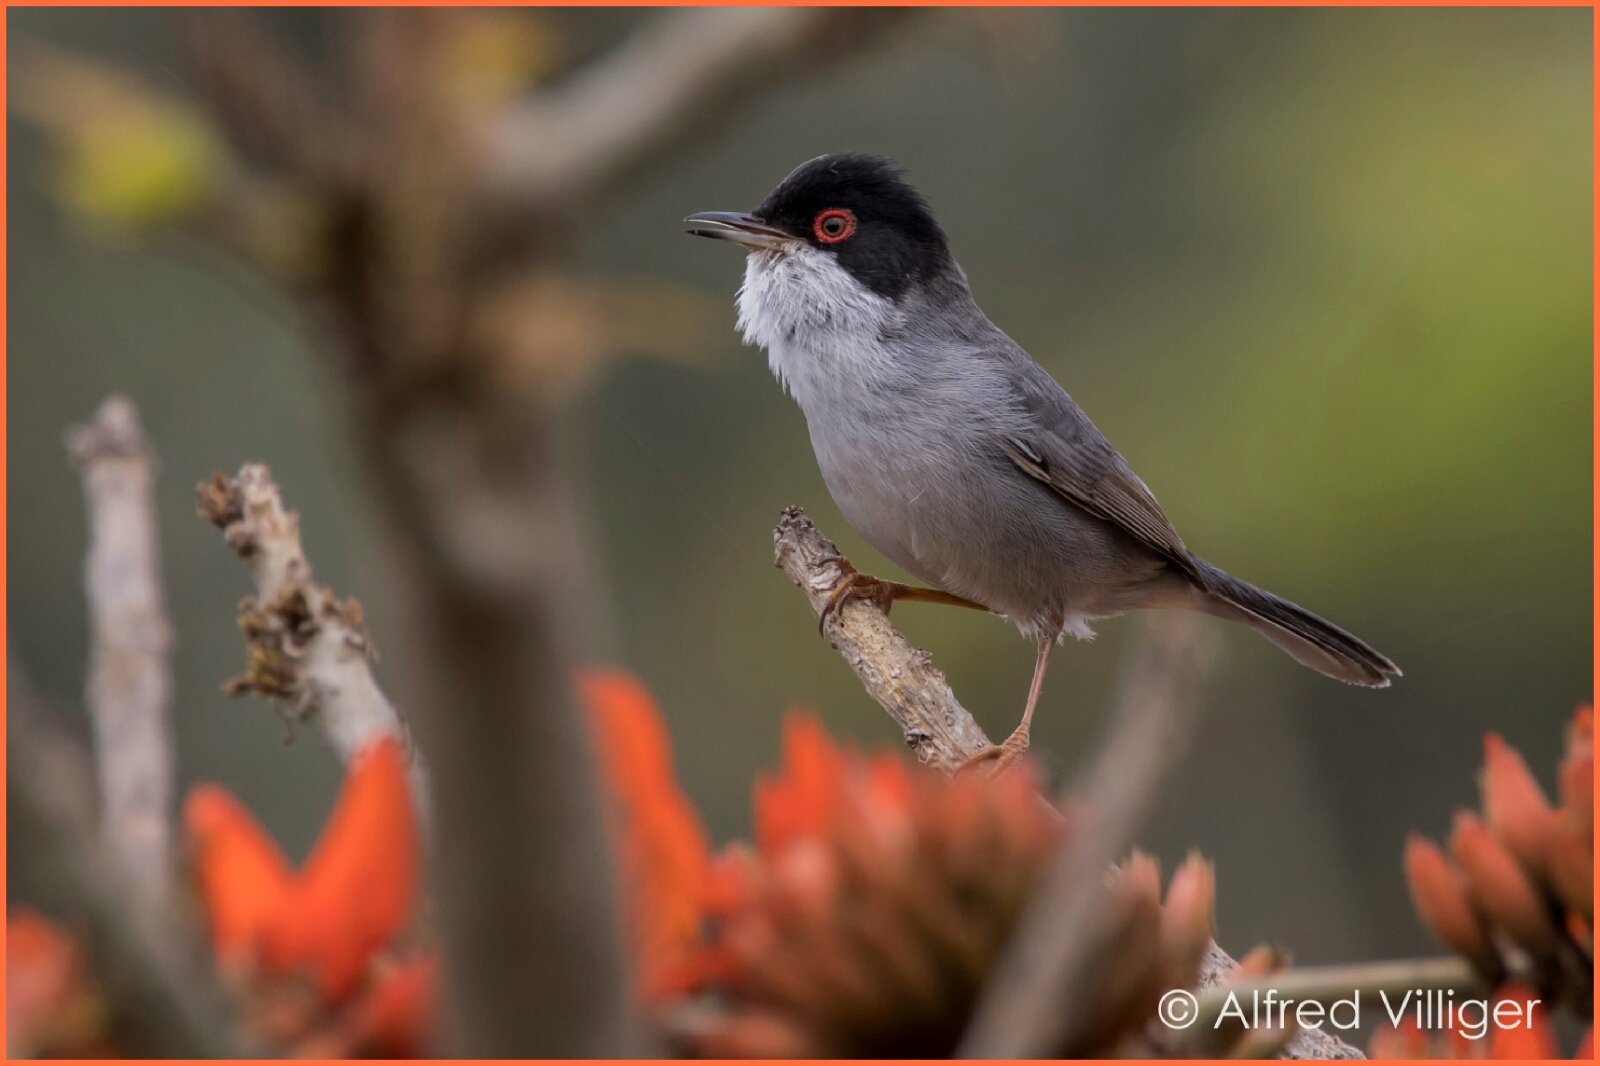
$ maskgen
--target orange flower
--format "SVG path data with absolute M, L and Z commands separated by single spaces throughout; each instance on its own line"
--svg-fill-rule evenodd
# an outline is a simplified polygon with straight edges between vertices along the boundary
M 107 1041 L 105 1007 L 89 976 L 79 947 L 57 925 L 31 909 L 13 908 L 7 916 L 6 965 L 6 1002 L 7 1052 L 15 1057 L 115 1058 L 118 1053 Z
M 1490 941 L 1488 928 L 1476 911 L 1468 894 L 1466 881 L 1436 844 L 1418 834 L 1414 834 L 1406 841 L 1404 862 L 1406 876 L 1414 904 L 1424 921 L 1444 944 L 1471 962 L 1478 971 L 1492 981 L 1503 975 L 1503 966 Z
M 253 960 L 266 934 L 267 925 L 282 911 L 291 881 L 291 872 L 279 848 L 235 797 L 221 786 L 202 784 L 191 790 L 185 803 L 184 818 L 194 857 L 194 869 L 209 921 L 213 946 L 220 960 L 231 966 Z
M 1436 1031 L 1422 1030 L 1413 1018 L 1407 1018 L 1397 1027 L 1387 1024 L 1373 1033 L 1367 1053 L 1373 1059 L 1485 1060 L 1548 1060 L 1562 1058 L 1553 1028 L 1536 992 L 1515 982 L 1502 985 L 1495 993 L 1489 1017 L 1510 1020 L 1510 1012 L 1496 1012 L 1501 1003 L 1514 1002 L 1521 1005 L 1520 1024 L 1503 1026 L 1491 1023 L 1484 1034 L 1474 1039 L 1458 1027 Z M 1580 1047 L 1576 1059 L 1593 1058 Z
M 1455 860 L 1474 887 L 1474 898 L 1492 921 L 1507 931 L 1518 944 L 1539 958 L 1546 958 L 1556 952 L 1559 934 L 1535 885 L 1519 865 L 1504 842 L 1490 831 L 1479 818 L 1470 812 L 1457 812 L 1449 844 Z
M 891 755 L 868 759 L 839 749 L 811 716 L 791 715 L 784 721 L 782 765 L 753 788 L 754 848 L 735 845 L 716 859 L 706 895 L 709 927 L 697 954 L 679 976 L 686 991 L 713 994 L 714 1010 L 683 1040 L 698 1054 L 713 1057 L 768 1057 L 936 1054 L 952 1049 L 982 981 L 1054 841 L 1060 838 L 1061 824 L 1038 799 L 1027 767 L 989 782 L 969 776 L 954 780 L 913 769 Z
M 1493 1059 L 1551 1059 L 1560 1057 L 1560 1051 L 1548 1015 L 1535 990 L 1520 984 L 1510 983 L 1500 987 L 1495 997 L 1496 1005 L 1505 1002 L 1521 1003 L 1520 1024 L 1511 1026 L 1491 1025 L 1488 1037 L 1488 1056 Z
M 1592 829 L 1584 827 L 1565 813 L 1549 841 L 1548 874 L 1551 885 L 1563 904 L 1569 909 L 1571 917 L 1585 928 L 1593 922 L 1594 862 Z
M 386 739 L 356 759 L 329 822 L 292 889 L 278 925 L 264 943 L 268 964 L 285 969 L 305 968 L 317 974 L 329 998 L 339 998 L 354 986 L 372 957 L 408 923 L 415 899 L 420 861 L 420 838 L 406 778 L 405 758 L 396 742 Z
M 1563 808 L 1579 820 L 1585 835 L 1591 833 L 1594 804 L 1593 789 L 1594 758 L 1593 729 L 1593 707 L 1585 705 L 1579 708 L 1568 731 L 1566 752 L 1559 770 Z
M 778 776 L 759 774 L 752 789 L 755 842 L 761 853 L 772 856 L 799 839 L 820 834 L 832 821 L 841 802 L 846 772 L 846 759 L 825 734 L 819 722 L 809 714 L 792 713 L 783 720 L 783 760 Z
M 1215 869 L 1196 852 L 1192 852 L 1173 875 L 1161 913 L 1161 939 L 1168 956 L 1162 989 L 1182 986 L 1198 969 L 1211 942 L 1214 930 Z
M 439 964 L 437 956 L 425 955 L 407 960 L 383 978 L 357 1013 L 353 1030 L 357 1036 L 355 1054 L 384 1058 L 409 1058 L 426 1056 L 433 1046 L 438 996 Z
M 971 774 L 950 778 L 911 766 L 893 753 L 866 758 L 837 746 L 810 715 L 790 715 L 784 723 L 781 768 L 759 779 L 753 792 L 754 847 L 730 846 L 714 862 L 706 893 L 707 930 L 700 949 L 680 973 L 680 988 L 695 997 L 693 1008 L 663 1015 L 688 1050 L 715 1058 L 934 1056 L 953 1051 L 986 980 L 1046 864 L 1066 835 L 1069 822 L 1042 802 L 1029 764 L 990 781 Z M 1193 857 L 1174 878 L 1163 908 L 1159 873 L 1153 860 L 1136 855 L 1111 891 L 1104 948 L 1091 991 L 1097 1024 L 1066 1052 L 1134 1050 L 1163 988 L 1192 980 L 1211 931 L 1213 880 L 1209 866 Z
M 709 845 L 698 815 L 681 790 L 674 772 L 670 741 L 659 710 L 647 690 L 634 678 L 621 672 L 589 670 L 577 678 L 595 736 L 602 777 L 612 800 L 609 810 L 612 834 L 617 841 L 623 884 L 623 904 L 631 940 L 639 954 L 639 981 L 647 999 L 662 994 L 684 963 L 698 936 L 710 869 Z
M 1519 752 L 1505 743 L 1497 734 L 1491 733 L 1485 737 L 1485 764 L 1480 778 L 1485 816 L 1489 825 L 1525 867 L 1536 874 L 1542 869 L 1550 835 L 1554 830 L 1557 817 Z
M 1414 836 L 1406 842 L 1405 869 L 1415 906 L 1425 922 L 1446 945 L 1466 957 L 1487 980 L 1498 981 L 1524 959 L 1533 965 L 1532 977 L 1547 1003 L 1565 1004 L 1587 1014 L 1592 997 L 1593 839 L 1593 715 L 1590 707 L 1580 707 L 1568 731 L 1566 752 L 1559 770 L 1561 805 L 1553 809 L 1518 752 L 1493 733 L 1486 738 L 1482 786 L 1484 817 L 1465 811 L 1456 814 L 1449 842 L 1450 858 L 1430 841 Z
M 302 871 L 292 872 L 277 847 L 251 816 L 229 793 L 217 786 L 201 786 L 190 792 L 183 816 L 194 859 L 197 883 L 219 959 L 232 969 L 258 969 L 268 976 L 308 975 L 328 1003 L 340 1001 L 354 991 L 372 959 L 408 922 L 414 901 L 420 856 L 415 813 L 407 789 L 405 759 L 396 741 L 384 739 L 356 757 L 327 828 Z
M 296 1041 L 290 1050 L 296 1057 L 326 1059 L 374 1058 L 391 1059 L 428 1057 L 436 1045 L 439 963 L 434 955 L 419 955 L 381 969 L 368 993 L 340 1015 Z

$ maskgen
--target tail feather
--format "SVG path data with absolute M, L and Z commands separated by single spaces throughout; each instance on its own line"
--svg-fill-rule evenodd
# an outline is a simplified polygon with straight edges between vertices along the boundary
M 1402 672 L 1394 662 L 1345 630 L 1292 603 L 1241 580 L 1201 560 L 1196 560 L 1200 581 L 1200 609 L 1214 615 L 1249 624 L 1299 662 L 1326 675 L 1345 682 L 1374 687 L 1386 687 Z

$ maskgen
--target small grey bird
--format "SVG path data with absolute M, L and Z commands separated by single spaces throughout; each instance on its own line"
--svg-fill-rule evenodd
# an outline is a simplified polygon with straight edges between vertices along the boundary
M 1005 743 L 979 757 L 1009 762 L 1025 749 L 1051 650 L 1065 634 L 1090 637 L 1089 621 L 1143 608 L 1185 608 L 1248 624 L 1305 666 L 1349 683 L 1383 688 L 1401 672 L 1393 662 L 1350 633 L 1195 556 L 1184 544 L 1151 492 L 1062 387 L 983 313 L 926 202 L 890 159 L 852 153 L 821 156 L 796 168 L 753 213 L 701 212 L 685 218 L 691 234 L 733 242 L 749 250 L 736 321 L 746 342 L 767 349 L 771 369 L 804 411 L 820 472 L 843 515 L 871 545 L 933 588 L 920 588 L 856 573 L 847 576 L 823 615 L 822 626 L 845 597 L 868 598 L 886 609 L 898 599 L 958 604 L 1003 614 L 1037 642 L 1036 665 L 1021 722 Z

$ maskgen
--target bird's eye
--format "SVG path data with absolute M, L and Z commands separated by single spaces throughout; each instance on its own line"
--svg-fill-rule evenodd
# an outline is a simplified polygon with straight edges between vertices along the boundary
M 856 219 L 853 213 L 846 209 L 835 208 L 822 211 L 817 215 L 813 226 L 814 234 L 819 241 L 826 244 L 836 244 L 845 240 L 855 231 Z

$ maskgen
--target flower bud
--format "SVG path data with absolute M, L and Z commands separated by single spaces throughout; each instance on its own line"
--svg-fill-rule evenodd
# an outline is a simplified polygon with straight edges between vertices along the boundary
M 1593 924 L 1593 885 L 1594 859 L 1591 831 L 1580 825 L 1577 819 L 1564 816 L 1557 825 L 1550 842 L 1547 867 L 1550 884 L 1563 904 L 1587 924 Z
M 1213 913 L 1215 890 L 1215 867 L 1192 851 L 1175 873 L 1169 886 L 1161 920 L 1162 950 L 1166 960 L 1168 987 L 1186 987 L 1192 983 L 1212 937 L 1214 928 Z
M 1490 941 L 1487 927 L 1474 909 L 1462 877 L 1442 851 L 1433 841 L 1419 835 L 1412 835 L 1405 844 L 1404 867 L 1414 905 L 1420 916 L 1442 943 L 1471 962 L 1476 969 L 1492 982 L 1502 975 L 1503 967 Z
M 1471 897 L 1482 912 L 1536 958 L 1548 958 L 1558 950 L 1561 935 L 1552 922 L 1547 909 L 1530 879 L 1504 844 L 1473 813 L 1459 812 L 1451 836 L 1451 849 L 1458 865 L 1466 877 Z
M 1554 815 L 1546 798 L 1520 754 L 1495 733 L 1485 737 L 1485 764 L 1480 780 L 1485 816 L 1489 826 L 1530 874 L 1537 878 L 1543 871 L 1548 838 L 1553 829 Z

